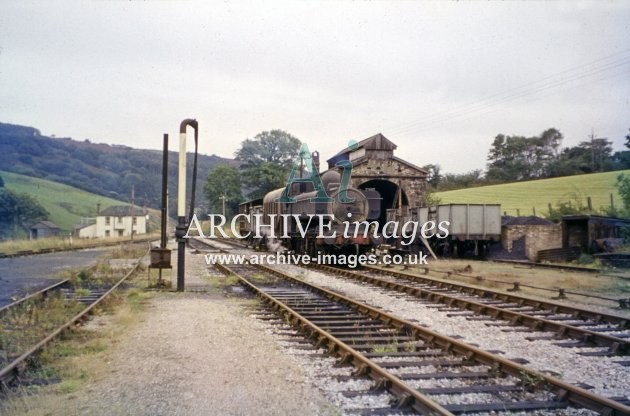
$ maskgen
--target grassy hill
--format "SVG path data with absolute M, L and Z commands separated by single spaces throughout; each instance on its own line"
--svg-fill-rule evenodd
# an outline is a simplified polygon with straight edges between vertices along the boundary
M 130 202 L 132 185 L 135 187 L 135 202 L 159 209 L 161 202 L 162 164 L 162 150 L 136 149 L 126 146 L 96 143 L 88 139 L 81 141 L 64 138 L 49 137 L 41 134 L 36 128 L 0 123 L 0 166 L 2 170 L 32 177 L 43 178 L 64 184 L 96 194 Z M 216 166 L 223 163 L 235 166 L 239 163 L 231 159 L 222 158 L 215 155 L 198 155 L 197 208 L 207 209 L 208 202 L 203 196 L 203 186 L 208 173 Z M 172 195 L 177 195 L 178 154 L 169 150 L 169 189 Z M 187 161 L 190 173 L 193 165 L 193 153 L 187 152 Z M 191 192 L 191 181 L 187 181 L 187 195 Z M 175 213 L 175 200 L 172 200 L 170 210 Z M 162 144 L 161 134 L 156 139 L 157 143 Z M 171 148 L 178 140 L 171 138 Z
M 522 215 L 532 215 L 535 209 L 536 215 L 541 216 L 548 214 L 548 204 L 555 206 L 560 202 L 570 202 L 575 205 L 579 200 L 585 207 L 587 203 L 587 197 L 591 197 L 593 210 L 597 211 L 610 207 L 610 197 L 612 193 L 615 206 L 619 207 L 622 203 L 614 185 L 617 177 L 621 172 L 630 175 L 630 170 L 618 171 L 564 177 L 513 183 L 487 186 L 434 193 L 444 203 L 500 203 L 503 211 L 510 215 L 517 215 L 517 210 Z
M 124 202 L 90 193 L 70 186 L 51 181 L 8 172 L 0 171 L 0 175 L 4 180 L 6 188 L 19 193 L 26 193 L 38 200 L 50 214 L 49 220 L 55 223 L 65 232 L 71 232 L 82 217 L 94 217 L 96 213 L 96 204 L 101 203 L 101 210 L 112 205 L 126 205 Z

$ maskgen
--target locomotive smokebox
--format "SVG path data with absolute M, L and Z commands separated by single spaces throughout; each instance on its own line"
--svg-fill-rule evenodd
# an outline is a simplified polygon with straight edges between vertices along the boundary
M 335 191 L 331 196 L 334 201 L 331 205 L 330 214 L 333 214 L 336 222 L 340 223 L 346 221 L 365 221 L 368 217 L 369 210 L 368 201 L 364 194 L 360 191 L 354 188 L 349 188 L 347 191 L 347 197 L 354 202 L 344 203 L 340 201 L 340 191 Z

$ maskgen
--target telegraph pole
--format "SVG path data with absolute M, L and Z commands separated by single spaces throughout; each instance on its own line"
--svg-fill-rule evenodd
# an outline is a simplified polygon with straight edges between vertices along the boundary
M 225 204 L 228 199 L 227 199 L 225 195 L 222 195 L 222 196 L 218 198 L 222 200 L 222 212 L 224 219 L 225 217 L 226 212 L 225 209 Z

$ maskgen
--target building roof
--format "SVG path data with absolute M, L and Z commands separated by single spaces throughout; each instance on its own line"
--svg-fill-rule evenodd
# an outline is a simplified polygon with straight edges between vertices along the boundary
M 132 216 L 130 215 L 137 216 L 144 216 L 148 214 L 148 210 L 142 208 L 136 207 L 133 208 L 133 215 L 132 213 L 131 206 L 127 205 L 120 206 L 111 206 L 107 208 L 102 210 L 97 216 L 112 216 L 119 217 Z
M 76 232 L 77 229 L 78 230 L 92 226 L 96 226 L 96 224 L 94 223 L 86 223 L 82 224 L 76 224 L 74 228 Z
M 60 229 L 57 225 L 52 222 L 44 220 L 37 223 L 31 226 L 30 229 L 54 229 L 58 230 Z
M 349 160 L 350 153 L 362 148 L 366 150 L 384 150 L 393 152 L 398 146 L 392 142 L 380 133 L 378 133 L 359 142 L 353 146 L 347 147 L 326 161 L 331 169 L 339 160 Z M 392 159 L 413 169 L 427 176 L 428 171 L 409 162 L 392 155 Z M 352 160 L 353 166 L 357 166 L 369 160 L 370 159 L 369 155 L 362 155 Z
M 326 161 L 329 163 L 336 159 L 340 156 L 353 151 L 363 148 L 367 150 L 389 150 L 394 151 L 398 146 L 392 142 L 388 139 L 381 133 L 375 135 L 362 140 L 356 144 L 352 146 L 347 147 L 339 152 Z
M 606 220 L 626 222 L 630 222 L 630 218 L 623 218 L 607 216 L 600 215 L 586 214 L 578 214 L 574 215 L 564 215 L 560 218 L 564 221 L 567 220 L 588 220 L 592 219 L 597 220 Z

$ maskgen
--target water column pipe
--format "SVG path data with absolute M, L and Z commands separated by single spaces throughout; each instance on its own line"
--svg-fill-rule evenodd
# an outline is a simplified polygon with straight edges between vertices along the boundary
M 166 231 L 167 227 L 167 216 L 168 194 L 167 196 L 168 188 L 168 134 L 163 134 L 163 158 L 162 181 L 161 215 L 161 232 L 160 249 L 166 249 L 167 243 L 167 235 Z
M 179 157 L 178 172 L 178 204 L 177 211 L 178 221 L 175 234 L 178 244 L 177 289 L 178 292 L 184 291 L 185 283 L 185 258 L 186 240 L 184 237 L 187 232 L 189 222 L 194 213 L 197 164 L 198 136 L 198 122 L 194 119 L 184 119 L 180 125 Z M 195 149 L 192 180 L 192 187 L 190 209 L 190 215 L 186 217 L 186 166 L 186 127 L 191 126 L 195 132 L 194 138 L 195 144 Z

